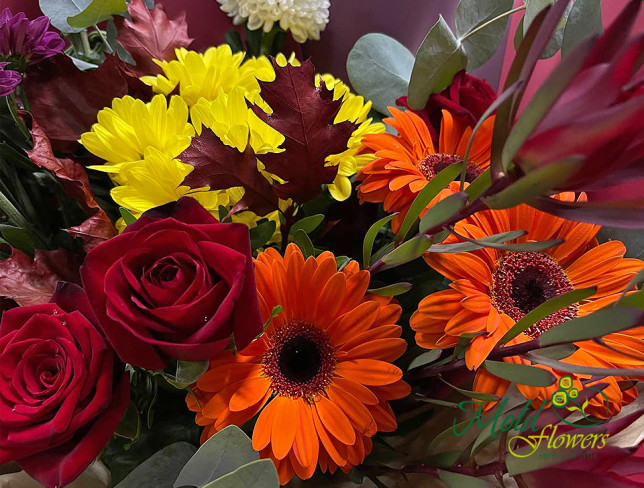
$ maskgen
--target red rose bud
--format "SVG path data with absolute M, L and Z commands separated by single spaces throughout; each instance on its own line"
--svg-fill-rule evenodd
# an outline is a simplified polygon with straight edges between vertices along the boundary
M 122 360 L 135 366 L 154 370 L 164 368 L 170 358 L 187 361 L 200 361 L 212 359 L 228 345 L 233 333 L 238 350 L 244 348 L 263 330 L 256 291 L 248 228 L 242 224 L 223 224 L 218 222 L 193 198 L 184 198 L 176 202 L 147 212 L 120 235 L 101 244 L 90 251 L 81 270 L 82 281 L 101 328 Z
M 129 378 L 122 364 L 94 324 L 95 318 L 84 292 L 76 285 L 65 283 L 58 286 L 51 303 L 21 307 L 5 311 L 0 322 L 0 464 L 13 461 L 47 488 L 61 487 L 73 481 L 93 462 L 112 436 L 129 403 Z
M 410 110 L 421 117 L 429 128 L 433 139 L 437 140 L 442 118 L 442 110 L 446 109 L 454 116 L 463 118 L 468 125 L 475 126 L 478 121 L 491 104 L 496 98 L 496 93 L 490 85 L 484 80 L 471 75 L 461 70 L 454 77 L 450 86 L 441 92 L 431 95 L 424 110 L 414 110 L 409 107 L 407 95 L 397 99 L 396 103 Z
M 535 95 L 534 102 L 542 95 L 559 91 L 560 95 L 519 149 L 514 160 L 525 174 L 550 165 L 578 159 L 578 165 L 564 181 L 556 186 L 555 190 L 586 191 L 589 203 L 559 202 L 543 197 L 535 203 L 541 209 L 558 215 L 583 221 L 632 227 L 644 226 L 644 109 L 644 93 L 641 80 L 633 80 L 644 61 L 644 35 L 628 38 L 641 5 L 641 0 L 633 0 L 600 38 L 584 40 L 555 70 Z M 527 105 L 524 114 L 534 107 Z

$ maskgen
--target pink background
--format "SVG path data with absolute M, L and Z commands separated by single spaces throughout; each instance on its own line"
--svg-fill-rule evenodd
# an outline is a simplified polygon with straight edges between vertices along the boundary
M 348 52 L 359 37 L 368 32 L 382 32 L 395 38 L 415 52 L 429 29 L 436 21 L 440 12 L 451 25 L 458 0 L 406 0 L 399 2 L 388 0 L 331 0 L 330 21 L 320 40 L 307 43 L 303 49 L 304 55 L 311 55 L 319 71 L 328 71 L 346 80 L 345 62 Z M 170 17 L 174 17 L 187 9 L 190 36 L 196 38 L 192 48 L 197 50 L 223 42 L 224 32 L 233 27 L 230 19 L 221 11 L 216 0 L 157 0 L 167 8 Z M 521 14 L 512 16 L 510 35 L 505 37 L 506 50 L 500 49 L 494 57 L 474 73 L 488 80 L 494 87 L 498 86 L 499 77 L 503 79 L 509 68 L 514 52 L 512 42 L 513 36 Z M 23 10 L 30 18 L 40 14 L 37 0 L 1 0 L 2 7 L 9 6 L 14 13 Z M 528 97 L 548 74 L 559 59 L 559 54 L 551 59 L 540 61 L 528 89 Z M 628 0 L 603 0 L 603 15 L 604 25 L 609 25 Z M 644 32 L 644 13 L 641 12 L 636 24 L 636 32 Z M 523 0 L 516 0 L 516 5 L 520 5 Z

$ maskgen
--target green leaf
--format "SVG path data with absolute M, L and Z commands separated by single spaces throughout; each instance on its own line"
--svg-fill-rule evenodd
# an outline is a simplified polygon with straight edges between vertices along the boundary
M 396 242 L 403 242 L 412 226 L 420 214 L 427 206 L 434 197 L 461 173 L 462 164 L 453 164 L 448 166 L 441 171 L 425 185 L 415 198 L 410 207 L 401 226 L 396 238 Z
M 431 252 L 448 253 L 469 252 L 491 246 L 488 245 L 509 241 L 525 235 L 527 232 L 523 230 L 518 231 L 510 231 L 497 234 L 487 237 L 479 239 L 473 239 L 469 241 L 449 244 L 439 244 L 433 245 L 427 250 Z
M 526 314 L 503 336 L 499 342 L 502 345 L 516 337 L 537 322 L 557 311 L 579 302 L 593 295 L 596 291 L 595 287 L 575 290 L 555 297 L 541 304 Z
M 615 304 L 616 305 L 622 302 L 627 295 L 625 295 L 635 287 L 639 287 L 644 281 L 644 269 L 642 269 L 633 277 L 624 289 L 621 296 Z
M 500 398 L 495 395 L 486 393 L 479 392 L 475 392 L 460 388 L 448 382 L 440 376 L 438 377 L 441 381 L 456 391 L 469 398 L 480 400 L 486 402 L 494 402 L 499 400 Z
M 471 452 L 472 457 L 482 450 L 496 439 L 503 430 L 503 422 L 498 423 L 496 422 L 488 422 L 476 438 L 472 445 Z M 521 423 L 523 419 L 516 417 L 524 411 L 525 403 L 517 406 L 503 413 L 501 418 L 506 418 L 511 414 L 517 421 L 517 425 Z M 527 410 L 524 415 L 529 413 Z
M 444 467 L 446 468 L 452 466 L 459 458 L 463 451 L 456 450 L 458 451 L 448 451 L 440 453 L 435 454 L 427 457 L 423 460 L 423 464 L 428 466 L 439 467 Z
M 541 334 L 538 339 L 542 347 L 560 343 L 581 341 L 594 338 L 621 331 L 637 325 L 642 315 L 642 310 L 627 305 L 626 300 L 637 295 L 643 296 L 644 292 L 639 292 L 624 298 L 621 306 L 613 308 L 609 306 L 591 314 L 565 322 Z
M 439 92 L 449 86 L 455 74 L 467 67 L 467 58 L 461 43 L 448 26 L 443 17 L 439 14 L 439 20 L 431 29 L 418 49 L 409 84 L 408 101 L 411 108 L 420 110 L 424 108 L 431 94 Z
M 552 373 L 544 369 L 522 364 L 518 364 L 485 360 L 484 365 L 485 369 L 490 373 L 500 378 L 520 384 L 532 386 L 544 387 L 549 386 L 555 383 L 556 379 Z
M 564 362 L 549 358 L 537 355 L 535 351 L 527 354 L 528 359 L 535 363 L 544 365 L 563 372 L 578 374 L 585 374 L 597 376 L 627 376 L 632 377 L 644 375 L 644 368 L 604 368 L 585 366 Z
M 446 471 L 438 469 L 439 479 L 449 488 L 488 488 L 488 484 L 481 479 L 469 476 L 463 474 Z
M 74 28 L 86 28 L 97 24 L 112 17 L 112 15 L 119 14 L 127 11 L 127 4 L 126 0 L 92 0 L 90 4 L 81 12 L 66 19 L 68 24 Z
M 601 34 L 603 30 L 602 23 L 602 0 L 576 0 L 572 5 L 564 31 L 561 47 L 562 57 L 566 57 L 581 40 L 593 34 Z
M 381 218 L 370 227 L 365 236 L 363 244 L 363 266 L 365 269 L 369 267 L 371 263 L 371 256 L 373 248 L 374 243 L 377 235 L 380 231 L 384 225 L 385 225 L 394 218 L 396 214 L 394 214 Z
M 557 163 L 550 164 L 532 171 L 498 193 L 484 199 L 484 201 L 491 209 L 498 209 L 509 208 L 524 203 L 528 202 L 556 187 L 581 168 L 583 161 L 581 158 L 574 157 Z
M 539 356 L 559 360 L 564 359 L 572 355 L 579 348 L 572 344 L 563 344 L 559 345 L 551 346 L 534 350 L 533 353 Z
M 175 376 L 175 382 L 185 385 L 189 385 L 197 381 L 208 369 L 209 365 L 208 361 L 195 362 L 181 361 L 177 361 L 177 366 Z
M 485 63 L 497 50 L 503 39 L 509 18 L 508 16 L 494 22 L 470 35 L 473 30 L 478 28 L 483 24 L 509 11 L 513 6 L 513 0 L 461 0 L 457 7 L 455 17 L 455 28 L 457 36 L 461 39 L 464 49 L 467 54 L 467 68 L 469 72 Z
M 131 224 L 133 223 L 137 220 L 135 216 L 127 209 L 123 207 L 119 207 L 119 212 L 124 221 L 126 225 L 126 226 Z
M 256 250 L 263 247 L 271 238 L 274 235 L 276 227 L 276 222 L 271 220 L 267 220 L 253 228 L 249 229 L 251 244 L 251 249 Z
M 464 208 L 468 200 L 468 195 L 464 192 L 459 192 L 451 195 L 440 201 L 428 210 L 421 220 L 419 228 L 419 233 L 425 233 L 427 230 L 442 224 L 459 212 L 460 210 Z
M 232 473 L 240 467 L 259 459 L 259 453 L 253 450 L 251 440 L 239 427 L 232 425 L 225 428 L 206 441 L 186 464 L 174 482 L 174 488 L 193 486 L 197 488 L 203 488 L 213 481 Z M 237 486 L 255 486 L 241 484 Z
M 380 288 L 370 289 L 366 290 L 370 293 L 381 296 L 397 296 L 405 293 L 412 288 L 412 284 L 407 282 L 403 282 L 385 286 Z
M 336 264 L 338 271 L 341 271 L 351 260 L 351 258 L 347 256 L 338 256 L 334 259 L 336 260 Z
M 308 235 L 304 230 L 300 229 L 295 234 L 293 237 L 293 242 L 295 242 L 301 250 L 303 254 L 305 259 L 311 256 L 315 256 L 315 250 L 311 240 Z
M 543 58 L 549 58 L 556 54 L 561 47 L 568 16 L 571 10 L 572 5 L 569 4 L 566 9 L 550 40 L 540 57 Z M 555 3 L 555 0 L 525 0 L 526 8 L 526 12 L 523 21 L 523 34 L 525 35 L 530 25 L 536 16 L 546 7 Z
M 425 235 L 421 235 L 415 237 L 396 248 L 382 258 L 383 263 L 389 268 L 398 266 L 414 260 L 420 257 L 431 245 L 431 238 Z
M 407 368 L 408 371 L 412 369 L 420 367 L 431 363 L 437 360 L 441 355 L 442 351 L 439 349 L 433 349 L 423 353 L 418 356 L 411 361 Z
M 465 191 L 468 195 L 470 201 L 473 201 L 479 196 L 486 190 L 490 187 L 492 182 L 490 168 L 488 168 L 473 181 L 468 187 Z
M 25 229 L 4 224 L 0 224 L 0 232 L 2 236 L 11 246 L 20 250 L 29 255 L 33 256 L 35 249 L 34 237 L 31 232 Z
M 397 98 L 408 91 L 408 85 L 415 59 L 413 54 L 404 46 L 394 39 L 386 35 L 378 33 L 370 33 L 360 37 L 349 53 L 346 65 L 350 82 L 358 93 L 372 102 L 375 109 L 384 114 L 388 113 L 388 106 L 395 106 Z
M 459 405 L 456 403 L 448 401 L 438 399 L 419 396 L 415 396 L 414 399 L 421 401 L 425 403 L 434 404 L 440 406 L 442 406 L 452 408 L 459 408 Z
M 127 477 L 117 484 L 115 488 L 148 488 L 153 486 L 156 488 L 172 488 L 172 482 L 197 449 L 194 446 L 186 442 L 177 442 L 160 450 L 134 469 Z
M 85 29 L 71 26 L 68 22 L 68 18 L 78 15 L 86 9 L 90 4 L 92 0 L 39 0 L 39 5 L 41 10 L 50 20 L 51 24 L 63 33 L 75 33 L 80 32 Z
M 204 486 L 204 488 L 237 488 L 241 487 L 264 488 L 280 488 L 279 478 L 274 463 L 269 459 L 261 459 L 243 466 L 228 474 Z
M 315 230 L 322 222 L 324 219 L 324 214 L 317 214 L 307 217 L 303 218 L 294 223 L 290 230 L 291 234 L 295 234 L 300 229 L 309 234 Z

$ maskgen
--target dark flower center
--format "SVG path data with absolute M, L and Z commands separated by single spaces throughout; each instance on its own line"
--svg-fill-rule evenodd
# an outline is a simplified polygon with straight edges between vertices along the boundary
M 309 324 L 298 321 L 294 321 L 274 331 L 269 341 L 269 348 L 262 357 L 262 364 L 265 374 L 272 379 L 272 388 L 276 393 L 293 398 L 304 398 L 311 401 L 324 392 L 331 382 L 337 360 L 334 347 L 332 346 L 326 333 Z
M 506 252 L 497 263 L 494 276 L 491 296 L 493 305 L 501 312 L 505 313 L 517 322 L 536 307 L 550 299 L 573 290 L 573 286 L 564 271 L 554 259 L 547 255 L 539 252 Z M 566 321 L 576 317 L 578 306 L 574 304 L 552 314 L 529 327 L 524 333 L 534 339 L 547 330 Z
M 441 171 L 447 167 L 454 164 L 462 163 L 463 159 L 459 156 L 440 153 L 430 154 L 417 164 L 418 169 L 428 181 L 434 178 Z M 466 181 L 471 183 L 473 181 L 482 173 L 482 170 L 470 162 L 468 161 L 466 171 Z

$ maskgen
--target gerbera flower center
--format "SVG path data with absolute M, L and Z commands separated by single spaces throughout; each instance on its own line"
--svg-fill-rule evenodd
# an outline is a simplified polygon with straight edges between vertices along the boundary
M 435 154 L 430 154 L 418 163 L 418 169 L 428 181 L 435 177 L 441 171 L 447 167 L 454 164 L 462 163 L 463 159 L 459 156 L 441 153 L 437 153 Z M 468 161 L 466 171 L 466 181 L 471 182 L 483 172 L 476 166 Z
M 310 401 L 324 392 L 331 383 L 333 374 L 337 362 L 336 350 L 332 345 L 327 334 L 312 325 L 298 321 L 294 321 L 281 327 L 275 331 L 270 339 L 268 349 L 264 354 L 261 362 L 265 374 L 271 379 L 273 390 L 280 395 L 292 398 L 304 398 Z
M 557 262 L 548 255 L 538 252 L 507 252 L 498 260 L 494 276 L 491 296 L 493 305 L 501 312 L 505 313 L 517 322 L 528 313 L 541 304 L 550 299 L 573 290 L 573 286 L 564 271 Z M 534 324 L 525 331 L 527 335 L 534 339 L 547 330 L 577 316 L 577 305 L 571 305 L 554 313 Z

